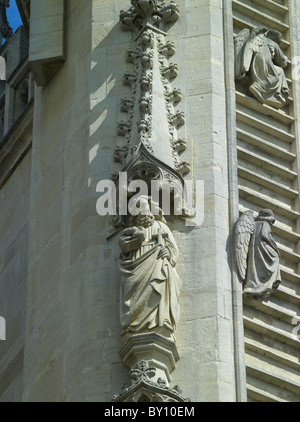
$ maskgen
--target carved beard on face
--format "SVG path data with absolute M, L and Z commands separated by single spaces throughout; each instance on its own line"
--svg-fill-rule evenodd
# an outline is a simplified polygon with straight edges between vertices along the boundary
M 153 223 L 155 219 L 155 217 L 151 214 L 147 215 L 138 215 L 136 218 L 136 224 L 145 228 L 150 227 Z

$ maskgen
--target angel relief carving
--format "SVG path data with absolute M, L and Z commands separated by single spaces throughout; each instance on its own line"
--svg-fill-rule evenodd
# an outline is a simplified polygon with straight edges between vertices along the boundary
M 273 238 L 271 226 L 275 223 L 274 213 L 270 210 L 262 210 L 255 220 L 252 211 L 247 211 L 242 214 L 235 227 L 235 254 L 237 271 L 240 279 L 244 285 L 244 291 L 245 295 L 267 297 L 275 290 L 276 290 L 281 282 L 279 259 L 280 255 L 276 244 Z
M 250 80 L 249 92 L 260 102 L 271 106 L 275 108 L 282 108 L 286 103 L 290 90 L 283 69 L 287 66 L 288 60 L 281 50 L 280 45 L 282 40 L 282 36 L 280 32 L 273 30 L 268 30 L 265 28 L 255 28 L 251 33 L 249 29 L 242 30 L 235 38 L 235 76 L 236 80 L 241 80 L 248 76 Z

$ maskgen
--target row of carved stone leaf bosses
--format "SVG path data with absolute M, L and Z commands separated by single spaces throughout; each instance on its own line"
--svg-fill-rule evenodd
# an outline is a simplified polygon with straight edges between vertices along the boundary
M 125 72 L 123 79 L 124 84 L 131 88 L 131 97 L 121 98 L 120 111 L 128 113 L 128 120 L 118 122 L 118 136 L 125 136 L 125 145 L 115 147 L 115 161 L 120 162 L 123 166 L 132 158 L 139 145 L 143 144 L 150 154 L 158 157 L 158 153 L 154 149 L 156 133 L 153 129 L 153 125 L 160 125 L 161 137 L 165 136 L 169 143 L 170 153 L 173 162 L 166 162 L 183 176 L 191 171 L 189 163 L 180 161 L 180 154 L 186 150 L 186 140 L 178 137 L 177 129 L 185 124 L 185 114 L 181 111 L 175 110 L 175 106 L 182 100 L 182 93 L 180 89 L 172 88 L 171 84 L 178 74 L 178 64 L 169 63 L 169 58 L 176 53 L 175 43 L 169 41 L 165 42 L 165 33 L 161 28 L 165 28 L 166 23 L 177 21 L 179 10 L 173 1 L 168 5 L 160 6 L 155 2 L 147 2 L 131 2 L 135 5 L 127 12 L 121 12 L 120 16 L 122 29 L 140 31 L 137 42 L 138 46 L 134 49 L 127 50 L 126 54 L 127 62 L 134 64 L 134 70 Z M 153 122 L 153 114 L 154 108 L 161 111 L 160 121 Z M 152 86 L 157 84 L 158 76 L 161 83 L 157 88 Z M 145 9 L 141 12 L 142 3 L 144 3 Z M 161 96 L 165 100 L 162 107 Z M 162 129 L 168 129 L 168 133 Z

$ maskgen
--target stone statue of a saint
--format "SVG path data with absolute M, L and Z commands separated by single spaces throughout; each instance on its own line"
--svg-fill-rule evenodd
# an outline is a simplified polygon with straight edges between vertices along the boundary
M 287 66 L 288 60 L 281 50 L 280 45 L 282 38 L 281 33 L 277 31 L 264 28 L 255 28 L 251 33 L 249 29 L 242 30 L 235 38 L 235 76 L 237 80 L 242 80 L 247 74 L 250 79 L 249 91 L 260 102 L 271 106 L 275 108 L 282 108 L 286 103 L 290 90 L 283 69 Z
M 135 217 L 131 217 L 131 224 L 121 232 L 119 244 L 121 249 L 121 254 L 119 260 L 119 265 L 122 276 L 120 314 L 123 331 L 122 335 L 125 340 L 132 334 L 140 333 L 155 332 L 174 341 L 174 334 L 179 314 L 179 292 L 181 285 L 181 281 L 175 269 L 178 258 L 178 249 L 173 236 L 166 223 L 158 204 L 153 202 L 151 197 L 141 196 L 135 201 L 139 211 Z M 154 213 L 153 208 L 160 211 Z
M 235 254 L 238 274 L 241 280 L 244 284 L 244 294 L 252 296 L 256 296 L 267 297 L 276 290 L 281 282 L 279 255 L 278 248 L 273 238 L 271 227 L 275 221 L 273 212 L 270 210 L 262 210 L 256 219 L 254 219 L 252 211 L 247 211 L 242 214 L 235 227 Z

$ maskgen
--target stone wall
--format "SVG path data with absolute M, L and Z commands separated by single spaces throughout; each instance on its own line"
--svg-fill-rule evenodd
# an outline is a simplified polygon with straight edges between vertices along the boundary
M 89 83 L 92 14 L 90 2 L 73 1 L 68 3 L 65 13 L 67 31 L 65 35 L 68 58 L 65 64 L 45 88 L 36 88 L 35 93 L 36 97 L 33 136 L 33 154 L 31 204 L 29 263 L 28 310 L 26 325 L 26 338 L 23 401 L 32 401 L 79 401 L 88 397 L 92 400 L 99 394 L 94 387 L 97 382 L 87 384 L 91 376 L 100 381 L 97 360 L 89 357 L 91 353 L 98 354 L 92 347 L 97 339 L 90 337 L 89 321 L 94 329 L 97 319 L 92 316 L 94 310 L 89 302 L 95 296 L 88 275 L 89 268 L 87 246 L 89 208 L 87 199 L 88 183 L 87 169 L 88 165 L 87 140 L 89 135 L 88 127 L 89 105 L 87 88 Z
M 21 401 L 23 389 L 23 374 L 25 339 L 26 301 L 28 282 L 28 257 L 31 177 L 31 154 L 33 101 L 32 92 L 32 80 L 27 60 L 28 42 L 21 26 L 9 40 L 1 47 L 1 55 L 6 58 L 7 65 L 6 72 L 6 81 L 1 81 L 1 99 L 0 162 L 0 234 L 0 315 L 6 320 L 6 341 L 0 341 L 0 401 Z
M 131 7 L 129 0 L 85 1 L 67 2 L 65 14 L 66 22 L 66 62 L 46 87 L 35 91 L 30 231 L 28 305 L 26 336 L 23 400 L 70 401 L 109 401 L 114 394 L 118 394 L 128 375 L 119 356 L 121 346 L 119 311 L 120 276 L 117 266 L 119 251 L 117 236 L 108 243 L 106 239 L 113 229 L 110 217 L 101 217 L 96 214 L 97 184 L 100 180 L 108 179 L 117 168 L 113 159 L 114 148 L 122 142 L 117 135 L 117 123 L 125 115 L 119 110 L 120 99 L 129 94 L 129 87 L 123 84 L 123 73 L 131 69 L 126 60 L 126 50 L 133 45 L 132 33 L 121 31 L 118 13 Z M 178 220 L 170 223 L 180 250 L 179 274 L 183 281 L 181 296 L 181 314 L 177 337 L 180 359 L 171 384 L 180 384 L 185 396 L 197 401 L 236 401 L 235 382 L 231 277 L 227 256 L 226 245 L 229 233 L 226 127 L 226 106 L 224 85 L 223 48 L 223 12 L 220 2 L 178 1 L 181 8 L 180 19 L 168 32 L 168 39 L 176 44 L 175 61 L 179 68 L 177 83 L 185 95 L 181 106 L 186 113 L 187 123 L 182 134 L 188 141 L 187 157 L 193 164 L 192 177 L 205 181 L 205 221 L 201 227 L 190 229 Z
M 23 389 L 23 373 L 25 338 L 26 300 L 28 281 L 28 254 L 29 232 L 30 198 L 31 166 L 31 151 L 29 151 L 4 186 L 0 190 L 0 229 L 1 233 L 0 246 L 0 315 L 6 319 L 6 341 L 0 341 L 0 401 L 21 401 Z
M 183 283 L 180 298 L 180 318 L 176 333 L 177 345 L 180 358 L 172 375 L 171 387 L 177 383 L 192 401 L 245 401 L 244 344 L 246 348 L 247 390 L 249 400 L 295 401 L 299 400 L 299 341 L 294 333 L 293 318 L 299 314 L 299 163 L 298 126 L 299 92 L 291 77 L 291 66 L 286 70 L 291 93 L 287 106 L 280 110 L 259 103 L 248 95 L 243 84 L 233 86 L 231 53 L 233 48 L 233 34 L 244 28 L 265 25 L 282 31 L 284 35 L 282 47 L 291 59 L 299 47 L 296 43 L 297 8 L 295 1 L 261 1 L 177 0 L 181 10 L 178 22 L 169 28 L 166 40 L 174 42 L 172 61 L 178 65 L 178 75 L 172 86 L 183 91 L 179 111 L 184 111 L 186 124 L 180 130 L 180 136 L 188 142 L 184 156 L 191 164 L 191 172 L 185 179 L 205 180 L 204 221 L 200 227 L 188 227 L 181 219 L 169 218 L 168 223 L 179 248 L 178 273 Z M 106 240 L 114 230 L 111 217 L 99 217 L 96 211 L 98 181 L 107 180 L 122 167 L 113 160 L 115 147 L 124 145 L 124 137 L 118 135 L 118 123 L 128 116 L 120 107 L 121 99 L 130 95 L 130 89 L 124 82 L 124 73 L 135 69 L 126 58 L 126 50 L 137 47 L 132 32 L 120 30 L 119 13 L 130 8 L 130 0 L 69 0 L 58 15 L 64 14 L 65 60 L 34 92 L 33 129 L 29 123 L 33 108 L 28 111 L 27 120 L 17 128 L 18 137 L 9 138 L 10 145 L 16 140 L 18 161 L 5 154 L 6 172 L 1 169 L 0 278 L 0 315 L 7 318 L 7 342 L 0 342 L 0 391 L 1 401 L 110 401 L 129 378 L 119 353 L 122 346 L 119 314 L 120 286 L 118 235 Z M 242 327 L 242 292 L 231 272 L 231 234 L 238 212 L 250 208 L 256 212 L 267 207 L 274 211 L 277 221 L 273 231 L 280 249 L 283 283 L 269 300 L 244 299 L 244 339 Z M 35 38 L 34 51 L 45 48 L 45 35 Z M 32 149 L 29 153 L 32 131 Z
M 299 97 L 299 81 L 292 80 L 292 66 L 291 61 L 299 47 L 296 33 L 298 25 L 299 7 L 298 2 L 279 1 L 237 1 L 232 1 L 234 34 L 245 28 L 264 27 L 280 31 L 283 35 L 281 47 L 289 62 L 285 72 L 290 89 L 290 95 L 285 106 L 279 110 L 259 102 L 251 96 L 242 82 L 236 83 L 236 119 L 240 212 L 250 209 L 256 212 L 265 207 L 274 210 L 276 221 L 273 231 L 281 256 L 281 266 L 282 282 L 278 289 L 268 300 L 244 298 L 244 319 L 248 401 L 299 401 L 300 388 L 299 365 L 299 339 L 294 331 L 300 308 L 299 283 L 300 279 L 299 268 L 299 216 L 299 138 L 297 113 Z
M 172 58 L 172 62 L 178 64 L 178 77 L 173 84 L 182 90 L 184 97 L 180 104 L 180 109 L 186 112 L 186 124 L 180 135 L 187 139 L 188 147 L 185 155 L 193 164 L 192 174 L 187 177 L 205 181 L 205 219 L 202 226 L 193 229 L 187 228 L 183 222 L 173 220 L 170 224 L 180 251 L 178 272 L 183 282 L 180 301 L 181 314 L 177 334 L 177 345 L 180 357 L 177 367 L 172 376 L 172 384 L 179 384 L 185 395 L 196 401 L 232 401 L 236 400 L 233 349 L 233 335 L 231 277 L 227 259 L 226 244 L 229 232 L 226 129 L 226 113 L 223 59 L 223 12 L 220 2 L 194 1 L 178 1 L 181 10 L 179 20 L 168 32 L 167 39 L 175 43 L 176 53 Z M 100 4 L 94 3 L 95 19 L 93 26 L 93 37 L 91 93 L 90 99 L 92 112 L 89 138 L 91 194 L 95 190 L 97 181 L 109 178 L 110 171 L 118 171 L 118 167 L 113 163 L 113 151 L 116 145 L 122 146 L 123 139 L 116 137 L 116 122 L 126 119 L 125 113 L 119 111 L 120 100 L 130 94 L 129 88 L 123 84 L 124 71 L 133 71 L 133 66 L 126 62 L 126 50 L 135 46 L 131 33 L 119 30 L 118 17 L 105 0 Z M 101 257 L 107 257 L 95 273 L 105 291 L 107 304 L 101 304 L 101 314 L 108 325 L 102 332 L 101 344 L 105 352 L 109 346 L 111 356 L 103 352 L 101 365 L 112 373 L 112 394 L 120 393 L 120 380 L 129 381 L 118 356 L 120 329 L 118 318 L 119 275 L 116 265 L 118 254 L 117 238 L 105 244 L 105 236 L 113 230 L 108 217 L 105 223 L 103 218 L 99 223 L 108 228 L 99 232 Z M 115 1 L 115 11 L 128 10 L 130 1 Z M 89 251 L 96 257 L 98 246 Z M 94 222 L 96 228 L 97 216 Z

